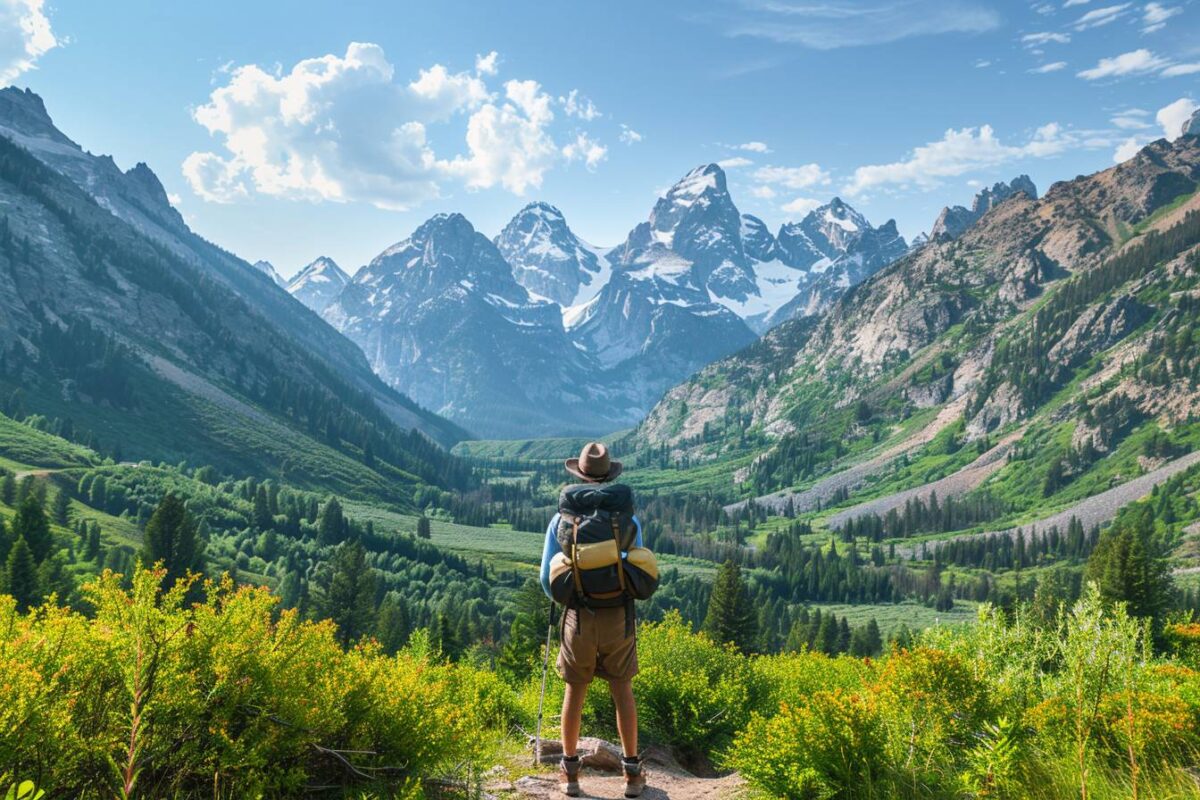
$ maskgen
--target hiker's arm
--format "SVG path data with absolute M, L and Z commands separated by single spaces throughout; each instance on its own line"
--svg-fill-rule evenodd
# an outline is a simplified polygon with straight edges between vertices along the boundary
M 546 533 L 540 571 L 540 583 L 545 594 L 552 599 L 550 587 L 550 563 L 554 556 L 562 551 L 557 539 L 556 532 L 559 518 L 557 513 L 551 520 Z

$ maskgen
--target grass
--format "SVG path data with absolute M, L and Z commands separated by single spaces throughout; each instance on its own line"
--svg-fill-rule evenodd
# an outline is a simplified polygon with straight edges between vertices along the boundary
M 43 432 L 0 414 L 0 466 L 15 472 L 19 472 L 37 469 L 55 469 L 96 464 L 101 460 L 96 453 L 82 446 L 74 444 L 51 434 Z
M 518 440 L 471 440 L 458 443 L 451 452 L 456 455 L 467 458 L 486 459 L 521 459 L 531 461 L 544 461 L 561 460 L 578 454 L 582 448 L 589 440 L 582 437 L 561 437 L 557 438 Z M 612 434 L 611 439 L 622 434 Z
M 839 618 L 845 617 L 851 626 L 865 625 L 871 618 L 875 619 L 885 639 L 892 633 L 905 625 L 913 631 L 940 625 L 972 624 L 976 619 L 976 605 L 959 599 L 951 611 L 941 611 L 913 602 L 874 605 L 818 603 L 811 604 L 810 609 L 821 609 L 822 614 L 833 613 Z

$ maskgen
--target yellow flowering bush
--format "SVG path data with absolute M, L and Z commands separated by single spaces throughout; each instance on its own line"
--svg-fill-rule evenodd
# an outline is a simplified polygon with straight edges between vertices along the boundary
M 62 796 L 153 797 L 217 793 L 223 796 L 297 795 L 312 787 L 385 780 L 390 788 L 419 789 L 420 780 L 479 759 L 482 744 L 510 725 L 516 707 L 512 692 L 492 674 L 467 667 L 434 662 L 424 655 L 404 652 L 389 658 L 372 642 L 347 651 L 337 643 L 332 623 L 302 621 L 294 611 L 282 611 L 268 590 L 208 582 L 203 603 L 187 603 L 195 589 L 186 581 L 162 592 L 160 572 L 137 570 L 128 589 L 109 571 L 83 590 L 95 609 L 92 619 L 51 606 L 20 616 L 9 598 L 0 596 L 0 771 L 33 777 Z

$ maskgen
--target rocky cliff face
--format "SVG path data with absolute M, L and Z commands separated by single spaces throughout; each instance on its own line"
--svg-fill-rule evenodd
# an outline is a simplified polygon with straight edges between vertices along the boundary
M 1023 193 L 1034 201 L 1038 197 L 1036 187 L 1027 175 L 1021 175 L 1008 183 L 998 182 L 978 193 L 969 209 L 962 206 L 945 207 L 933 226 L 929 238 L 939 241 L 947 241 L 957 238 L 963 234 L 985 214 L 1005 200 L 1019 193 Z

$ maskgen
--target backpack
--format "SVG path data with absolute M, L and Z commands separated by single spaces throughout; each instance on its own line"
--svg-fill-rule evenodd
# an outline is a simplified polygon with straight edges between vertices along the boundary
M 551 593 L 555 601 L 569 608 L 586 607 L 596 608 L 626 606 L 634 599 L 647 600 L 657 589 L 659 580 L 656 560 L 649 549 L 635 546 L 637 527 L 634 521 L 633 490 L 621 484 L 578 484 L 565 487 L 560 494 L 558 507 L 559 519 L 556 535 L 562 551 L 551 560 Z

